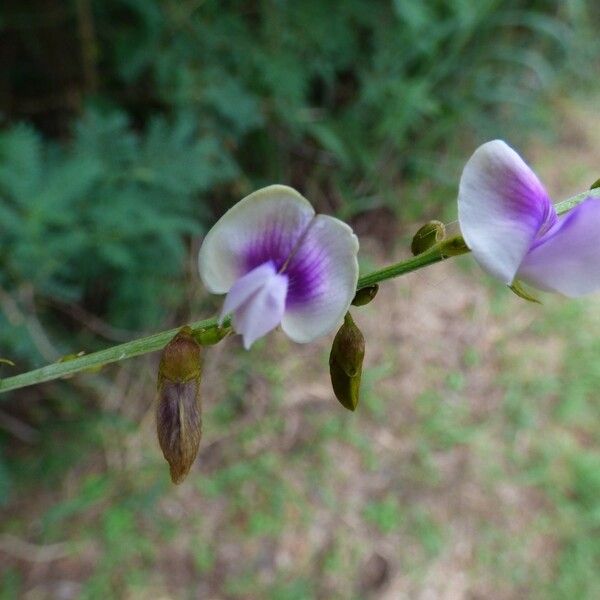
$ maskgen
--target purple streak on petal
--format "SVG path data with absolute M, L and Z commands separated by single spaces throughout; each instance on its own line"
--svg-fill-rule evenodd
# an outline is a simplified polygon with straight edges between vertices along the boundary
M 304 236 L 297 252 L 289 262 L 290 283 L 294 277 L 294 289 L 282 320 L 282 328 L 294 341 L 305 343 L 328 333 L 340 323 L 355 293 L 358 276 L 358 264 L 357 260 L 358 240 L 349 226 L 335 218 L 324 215 L 317 215 Z
M 583 295 L 600 289 L 600 243 L 598 242 L 600 229 L 600 200 L 589 197 L 566 215 L 558 218 L 554 226 L 534 244 L 522 263 L 517 274 L 518 278 L 542 290 L 558 292 L 571 297 Z
M 222 321 L 227 314 L 233 313 L 233 323 L 235 331 L 243 336 L 246 350 L 258 339 L 273 329 L 280 323 L 284 312 L 288 286 L 288 275 L 278 273 L 272 262 L 267 262 L 257 267 L 236 281 L 228 293 L 223 308 L 220 320 Z
M 278 272 L 283 270 L 289 279 L 289 283 L 286 306 L 296 306 L 313 299 L 322 291 L 325 278 L 325 272 L 328 262 L 327 254 L 316 240 L 307 235 L 312 221 L 305 224 L 301 231 L 293 236 L 285 233 L 279 223 L 273 222 L 266 226 L 264 230 L 256 235 L 247 249 L 245 255 L 245 268 L 247 272 L 255 269 L 266 262 L 270 262 Z
M 247 247 L 244 256 L 244 267 L 247 272 L 268 261 L 271 261 L 279 272 L 283 266 L 306 229 L 310 220 L 299 224 L 298 228 L 291 233 L 285 224 L 275 219 L 266 224 L 262 230 L 257 232 Z
M 555 224 L 558 218 L 556 212 L 545 191 L 537 178 L 532 171 L 524 171 L 508 172 L 506 174 L 505 190 L 507 199 L 510 199 L 510 205 L 515 215 L 527 216 L 532 219 L 538 219 L 540 226 L 537 236 L 538 239 Z M 524 199 L 528 202 L 523 206 L 522 199 Z
M 324 248 L 318 245 L 317 240 L 307 237 L 300 245 L 286 267 L 285 272 L 289 277 L 289 289 L 286 307 L 293 307 L 307 302 L 316 298 L 323 292 L 329 259 Z

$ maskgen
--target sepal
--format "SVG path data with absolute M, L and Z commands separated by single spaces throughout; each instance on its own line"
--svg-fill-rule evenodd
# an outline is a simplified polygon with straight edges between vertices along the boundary
M 193 337 L 201 346 L 209 346 L 217 344 L 231 333 L 231 327 L 226 325 L 219 325 L 211 327 L 200 328 L 193 331 Z
M 521 298 L 529 302 L 540 304 L 543 304 L 539 299 L 530 293 L 520 281 L 516 280 L 511 285 L 507 287 L 516 295 Z

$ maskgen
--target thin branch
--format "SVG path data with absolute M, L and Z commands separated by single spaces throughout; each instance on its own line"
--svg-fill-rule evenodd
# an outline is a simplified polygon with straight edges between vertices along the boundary
M 162 349 L 181 328 L 175 328 L 105 349 L 100 351 L 61 362 L 54 363 L 32 371 L 0 380 L 0 393 L 7 391 L 56 379 L 82 371 L 95 369 L 102 366 Z M 195 330 L 205 330 L 217 328 L 217 318 L 212 318 L 191 323 L 191 327 Z

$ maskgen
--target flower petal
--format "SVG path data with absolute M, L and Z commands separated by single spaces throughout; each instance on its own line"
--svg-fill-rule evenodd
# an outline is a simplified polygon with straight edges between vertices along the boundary
M 249 349 L 256 340 L 269 332 L 279 325 L 284 314 L 286 297 L 288 286 L 288 277 L 281 274 L 276 274 L 245 303 L 234 313 L 233 322 L 234 329 L 243 336 L 244 349 Z
M 261 288 L 268 284 L 269 280 L 278 273 L 272 262 L 267 262 L 251 271 L 234 282 L 225 299 L 219 321 L 222 323 L 225 317 L 238 309 L 246 302 Z
M 556 220 L 555 211 L 545 190 L 534 173 L 514 150 L 501 140 L 494 140 L 479 147 L 466 164 L 460 180 L 458 203 L 459 222 L 463 237 L 480 266 L 493 276 L 508 284 L 512 282 L 521 262 L 538 234 L 549 228 Z
M 600 244 L 598 240 L 600 229 L 600 200 L 590 197 L 565 215 L 560 217 L 556 225 L 537 242 L 525 258 L 517 274 L 518 278 L 542 290 L 558 292 L 571 297 L 580 296 L 600 289 Z
M 226 293 L 238 278 L 271 259 L 278 270 L 282 265 L 314 216 L 314 210 L 308 201 L 295 190 L 286 186 L 273 185 L 256 191 L 247 196 L 235 205 L 220 218 L 206 236 L 199 253 L 199 268 L 200 276 L 207 289 L 213 293 Z
M 333 330 L 342 320 L 355 294 L 358 277 L 358 268 L 357 255 L 359 245 L 358 240 L 348 225 L 333 217 L 317 214 L 284 271 L 289 277 L 289 287 L 286 308 L 282 321 L 282 329 L 294 341 L 302 343 L 309 342 Z
M 288 286 L 288 276 L 277 272 L 272 263 L 265 263 L 238 279 L 231 288 L 226 298 L 221 316 L 221 322 L 225 315 L 233 312 L 233 324 L 235 331 L 243 336 L 244 346 L 247 350 L 258 339 L 276 327 L 281 321 L 284 312 Z

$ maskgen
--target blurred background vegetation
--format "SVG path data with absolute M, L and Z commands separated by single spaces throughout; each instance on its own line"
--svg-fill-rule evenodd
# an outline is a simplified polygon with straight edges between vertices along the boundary
M 246 354 L 231 339 L 207 356 L 205 439 L 196 470 L 181 488 L 172 488 L 152 435 L 155 357 L 3 396 L 0 408 L 1 598 L 56 598 L 597 598 L 600 594 L 600 459 L 598 433 L 598 325 L 589 304 L 550 302 L 544 310 L 516 305 L 519 317 L 503 328 L 518 301 L 468 273 L 468 259 L 453 270 L 392 284 L 380 299 L 382 312 L 422 327 L 423 338 L 401 325 L 388 331 L 365 309 L 364 333 L 373 346 L 359 414 L 343 415 L 327 386 L 325 341 L 316 355 L 279 338 Z M 582 164 L 600 153 L 594 111 L 585 108 L 597 95 L 600 7 L 591 0 L 422 0 L 253 0 L 5 0 L 0 8 L 0 355 L 14 360 L 23 371 L 81 350 L 90 351 L 215 312 L 218 302 L 201 291 L 194 262 L 201 236 L 227 207 L 258 186 L 280 181 L 298 188 L 322 210 L 349 220 L 362 237 L 364 268 L 398 255 L 415 223 L 433 217 L 455 220 L 456 185 L 462 164 L 478 143 L 497 136 L 530 148 L 550 177 L 565 168 L 565 147 L 573 147 L 572 189 L 559 180 L 553 191 L 577 193 L 594 180 Z M 513 347 L 511 336 L 527 331 L 525 350 Z

